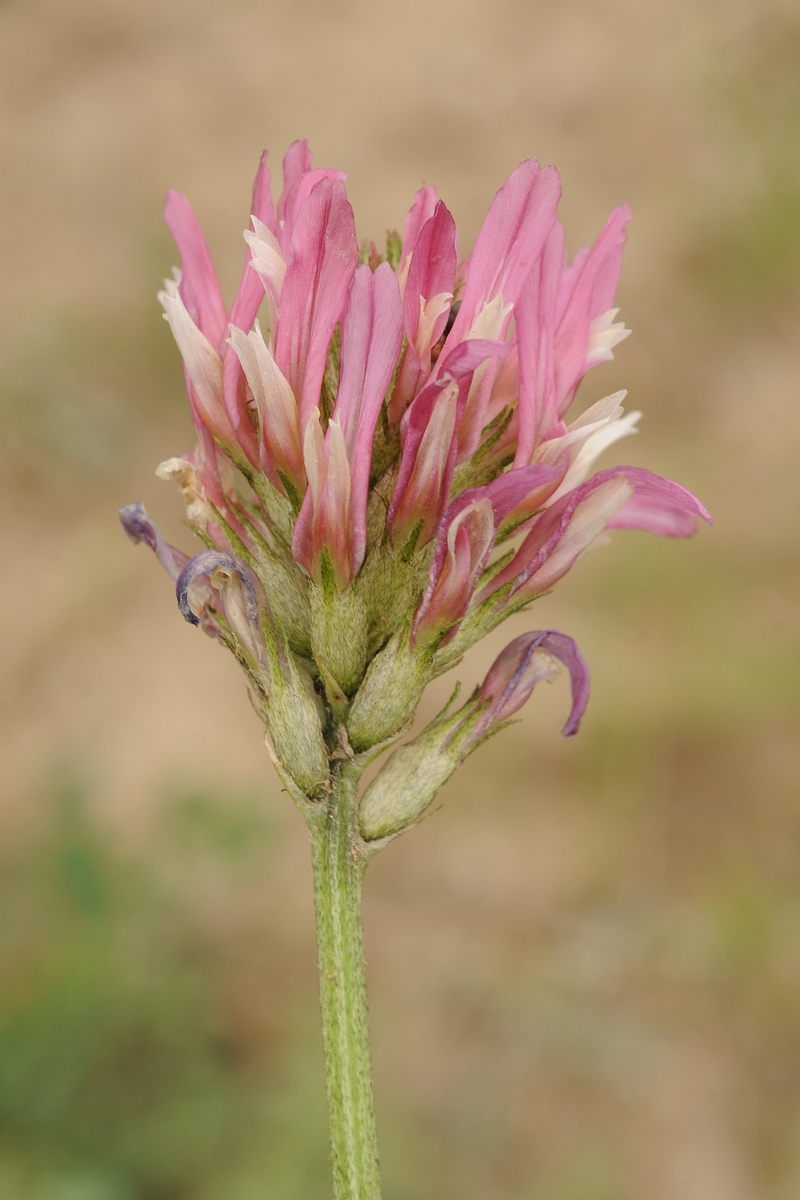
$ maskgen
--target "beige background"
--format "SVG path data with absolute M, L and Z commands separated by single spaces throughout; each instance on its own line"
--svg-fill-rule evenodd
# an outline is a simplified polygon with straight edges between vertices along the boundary
M 368 954 L 387 1200 L 783 1200 L 800 1192 L 800 748 L 798 744 L 800 365 L 800 8 L 789 0 L 618 0 L 275 3 L 268 0 L 5 0 L 0 6 L 0 400 L 3 422 L 3 748 L 0 1054 L 0 1195 L 14 1200 L 310 1200 L 327 1195 L 306 833 L 273 778 L 236 664 L 182 621 L 155 562 L 120 536 L 115 509 L 138 498 L 188 550 L 177 494 L 153 478 L 155 464 L 192 444 L 178 358 L 153 297 L 177 257 L 160 223 L 164 191 L 171 185 L 190 195 L 229 293 L 239 273 L 251 180 L 262 147 L 270 147 L 274 174 L 291 139 L 308 137 L 317 164 L 345 169 L 361 237 L 399 226 L 419 184 L 433 182 L 456 216 L 465 253 L 496 188 L 523 157 L 556 163 L 563 176 L 562 216 L 572 251 L 595 236 L 611 208 L 626 199 L 635 211 L 618 301 L 634 336 L 582 388 L 583 405 L 622 386 L 645 415 L 641 434 L 619 452 L 696 490 L 717 520 L 690 545 L 620 534 L 457 672 L 470 687 L 508 637 L 529 627 L 558 627 L 576 637 L 593 671 L 593 700 L 577 741 L 558 738 L 568 703 L 566 683 L 539 690 L 517 726 L 477 754 L 446 789 L 444 808 L 375 862 L 368 883 Z M 430 716 L 448 679 L 424 705 Z

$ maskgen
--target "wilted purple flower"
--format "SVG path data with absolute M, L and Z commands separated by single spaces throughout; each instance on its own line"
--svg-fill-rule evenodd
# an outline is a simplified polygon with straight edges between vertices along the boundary
M 511 718 L 525 703 L 538 683 L 559 673 L 559 662 L 570 671 L 572 691 L 572 705 L 568 720 L 561 733 L 568 737 L 577 733 L 589 696 L 589 678 L 588 669 L 574 641 L 565 635 L 555 631 L 525 633 L 512 641 L 496 659 L 479 690 L 480 697 L 488 704 L 480 716 L 472 736 L 475 740 L 497 725 Z

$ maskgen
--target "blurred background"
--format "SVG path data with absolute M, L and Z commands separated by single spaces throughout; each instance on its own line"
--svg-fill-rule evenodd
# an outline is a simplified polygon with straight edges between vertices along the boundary
M 368 872 L 366 927 L 378 1108 L 387 1200 L 794 1200 L 800 1193 L 800 601 L 800 10 L 796 0 L 399 0 L 225 0 L 2 0 L 0 10 L 0 401 L 3 433 L 2 534 L 6 584 L 0 830 L 0 1197 L 4 1200 L 324 1200 L 330 1196 L 306 829 L 274 778 L 236 663 L 182 621 L 156 560 L 120 535 L 116 508 L 141 498 L 172 540 L 190 549 L 177 492 L 154 479 L 155 464 L 193 444 L 178 355 L 154 298 L 177 256 L 160 221 L 167 187 L 189 193 L 229 294 L 240 272 L 251 182 L 264 145 L 276 171 L 291 139 L 308 137 L 318 164 L 345 169 L 362 238 L 399 226 L 420 184 L 433 182 L 456 216 L 465 250 L 507 172 L 529 155 L 561 168 L 569 249 L 592 240 L 612 207 L 627 199 L 635 211 L 618 302 L 635 335 L 585 381 L 580 407 L 622 386 L 645 415 L 641 434 L 612 453 L 676 479 L 701 495 L 717 521 L 689 544 L 621 533 L 458 670 L 471 687 L 503 644 L 525 628 L 560 628 L 576 637 L 593 671 L 593 698 L 579 738 L 562 740 L 568 684 L 540 689 L 516 726 L 474 756 L 446 790 L 443 808 L 378 858 Z M 449 676 L 425 703 L 428 718 L 450 686 Z

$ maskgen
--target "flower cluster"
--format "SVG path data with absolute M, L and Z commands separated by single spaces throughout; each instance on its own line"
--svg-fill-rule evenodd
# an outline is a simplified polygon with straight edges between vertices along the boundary
M 588 476 L 602 450 L 633 432 L 639 413 L 622 414 L 623 392 L 606 397 L 566 424 L 580 382 L 628 333 L 613 307 L 629 209 L 614 210 L 594 244 L 568 263 L 557 208 L 561 186 L 556 169 L 524 161 L 498 191 L 469 258 L 459 263 L 454 218 L 431 186 L 419 190 L 400 235 L 388 234 L 385 253 L 358 241 L 341 171 L 312 168 L 307 143 L 295 142 L 284 157 L 282 194 L 274 207 L 266 154 L 256 177 L 242 280 L 230 310 L 223 300 L 202 232 L 185 197 L 170 192 L 165 214 L 182 262 L 158 297 L 181 353 L 198 444 L 191 454 L 162 463 L 157 474 L 180 483 L 189 522 L 206 546 L 195 558 L 165 543 L 140 504 L 122 509 L 122 524 L 131 538 L 149 544 L 175 583 L 182 615 L 230 647 L 249 677 L 279 769 L 296 793 L 312 801 L 325 796 L 335 755 L 372 755 L 403 733 L 427 682 L 455 663 L 472 644 L 554 585 L 605 528 L 628 528 L 685 538 L 708 513 L 689 491 L 641 468 L 620 466 Z M 589 693 L 586 668 L 571 638 L 547 630 L 518 637 L 500 656 L 481 687 L 457 713 L 439 717 L 419 739 L 397 750 L 363 797 L 361 827 L 367 840 L 388 836 L 414 820 L 458 762 L 523 704 L 536 683 L 564 664 L 573 678 L 573 707 L 564 734 L 576 732 Z

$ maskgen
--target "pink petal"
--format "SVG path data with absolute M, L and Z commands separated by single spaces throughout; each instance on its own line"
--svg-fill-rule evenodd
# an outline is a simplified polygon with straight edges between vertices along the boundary
M 311 412 L 318 404 L 329 344 L 334 328 L 342 313 L 358 257 L 354 218 L 341 180 L 322 179 L 313 189 L 297 215 L 292 237 L 292 252 L 284 281 L 275 347 L 275 359 L 291 386 L 298 403 L 300 428 L 304 429 Z
M 167 194 L 164 211 L 165 221 L 180 254 L 182 275 L 180 287 L 181 298 L 195 323 L 214 348 L 219 346 L 227 327 L 227 313 L 204 236 L 187 198 L 180 193 L 170 190 Z
M 260 465 L 276 487 L 283 490 L 281 476 L 291 482 L 298 495 L 303 495 L 306 483 L 296 401 L 287 382 L 277 367 L 257 323 L 255 329 L 247 335 L 231 325 L 230 340 L 247 378 L 259 416 L 261 434 Z
M 251 266 L 251 253 L 248 246 L 239 286 L 230 312 L 229 323 L 247 332 L 251 329 L 264 295 L 264 284 Z M 277 232 L 270 188 L 270 174 L 267 162 L 267 153 L 263 152 L 253 189 L 250 215 L 255 217 L 265 225 L 273 233 Z
M 572 263 L 568 265 L 566 259 L 566 249 L 564 253 L 564 262 L 558 288 L 555 315 L 555 323 L 556 327 L 560 324 L 567 306 L 575 289 L 576 284 L 587 261 L 590 251 L 588 246 L 584 246 L 576 253 Z M 565 242 L 563 227 L 561 227 L 561 235 Z
M 329 554 L 337 585 L 340 591 L 345 591 L 355 573 L 351 557 L 350 516 L 351 494 L 351 473 L 343 436 L 338 422 L 334 417 L 329 424 L 325 441 L 327 472 L 322 498 L 315 512 L 319 553 L 325 548 Z M 315 578 L 319 581 L 319 564 L 316 568 Z
M 183 359 L 185 378 L 195 421 L 210 429 L 221 442 L 233 449 L 235 438 L 222 401 L 222 365 L 219 354 L 200 330 L 185 306 L 180 290 L 172 280 L 166 280 L 164 289 L 158 296 Z
M 277 219 L 279 223 L 283 223 L 285 216 L 286 202 L 288 194 L 301 177 L 311 171 L 311 153 L 306 140 L 297 140 L 291 144 L 284 157 L 283 164 L 283 189 L 277 205 Z
M 350 516 L 351 476 L 342 430 L 335 417 L 330 422 L 323 441 L 318 411 L 315 410 L 307 426 L 304 445 L 305 461 L 309 484 L 295 527 L 292 542 L 293 556 L 317 583 L 321 582 L 321 558 L 323 550 L 327 550 L 339 590 L 344 591 L 354 575 L 351 559 Z
M 405 438 L 399 473 L 386 523 L 395 547 L 400 548 L 407 540 L 416 524 L 423 522 L 415 545 L 420 549 L 434 537 L 446 504 L 455 467 L 456 445 L 455 434 L 459 405 L 463 406 L 465 397 L 460 398 L 459 382 L 450 380 L 433 383 L 421 391 L 408 411 L 404 431 Z
M 553 167 L 540 168 L 536 160 L 526 160 L 513 172 L 495 197 L 474 247 L 461 306 L 440 359 L 445 359 L 447 353 L 465 337 L 484 304 L 500 294 L 506 304 L 516 304 L 521 290 L 541 252 L 555 220 L 555 214 L 561 191 L 559 175 Z
M 557 468 L 537 463 L 523 468 L 513 469 L 501 475 L 487 485 L 463 492 L 449 507 L 445 520 L 452 520 L 456 513 L 468 504 L 485 497 L 491 501 L 496 529 L 531 496 L 538 498 L 544 489 L 554 487 L 561 475 L 561 471 Z
M 511 594 L 518 597 L 533 595 L 554 585 L 571 567 L 586 547 L 604 528 L 613 527 L 626 507 L 634 501 L 645 504 L 651 523 L 623 525 L 619 527 L 645 528 L 658 533 L 667 532 L 669 536 L 688 536 L 695 531 L 697 516 L 711 522 L 707 511 L 693 495 L 681 486 L 643 469 L 621 466 L 601 472 L 563 496 L 537 518 L 516 556 L 506 568 L 495 576 L 479 598 L 483 599 L 509 583 L 514 584 Z M 660 508 L 670 513 L 668 530 L 664 530 L 665 518 L 656 519 L 654 515 Z M 684 513 L 681 534 L 675 532 L 679 525 L 678 511 Z M 634 505 L 631 522 L 636 518 Z
M 451 306 L 443 302 L 431 328 L 422 331 L 423 344 L 419 344 L 421 308 L 436 296 L 451 296 L 456 284 L 456 223 L 440 199 L 433 215 L 425 224 L 416 242 L 404 286 L 403 301 L 403 322 L 407 341 L 389 409 L 389 419 L 395 426 L 431 372 L 431 351 L 444 331 Z
M 560 416 L 566 411 L 587 368 L 586 363 L 591 321 L 611 308 L 621 268 L 622 253 L 626 239 L 625 227 L 632 216 L 627 204 L 613 211 L 591 250 L 582 261 L 581 270 L 575 275 L 571 293 L 555 335 L 555 378 L 556 400 Z
M 413 251 L 403 299 L 404 329 L 410 343 L 416 338 L 420 315 L 420 298 L 427 300 L 441 293 L 453 293 L 457 262 L 455 221 L 442 201 L 436 205 L 434 213 L 422 228 Z M 431 341 L 437 341 L 448 318 L 445 312 L 441 319 L 441 328 Z
M 237 442 L 242 451 L 253 467 L 259 467 L 260 459 L 257 433 L 247 404 L 246 381 L 238 358 L 230 345 L 226 345 L 222 357 L 222 392 L 225 409 Z
M 461 343 L 450 352 L 445 368 L 439 374 L 439 378 L 461 378 L 473 372 L 488 359 L 504 359 L 513 349 L 513 345 L 505 341 L 481 338 L 472 338 Z
M 353 574 L 361 567 L 366 547 L 366 519 L 370 469 L 375 426 L 395 368 L 402 343 L 402 308 L 396 276 L 388 263 L 382 263 L 373 274 L 366 263 L 355 272 L 346 313 L 343 319 L 339 385 L 334 415 L 340 421 L 352 473 L 351 514 L 351 559 Z
M 634 483 L 635 491 L 617 515 L 608 523 L 607 528 L 640 530 L 661 536 L 684 538 L 696 534 L 698 517 L 711 524 L 711 518 L 704 506 L 690 492 L 676 484 L 636 468 L 627 468 L 627 477 Z
M 454 349 L 442 378 L 426 385 L 406 411 L 401 428 L 403 451 L 398 478 L 388 515 L 387 522 L 395 546 L 403 545 L 413 526 L 423 520 L 416 548 L 421 548 L 434 536 L 447 503 L 456 463 L 456 433 L 467 399 L 469 376 L 488 357 L 503 356 L 511 349 L 508 343 L 479 339 L 470 339 Z M 453 380 L 459 381 L 457 391 L 448 383 Z M 454 399 L 458 400 L 453 414 L 452 407 Z M 429 428 L 437 435 L 430 437 Z
M 254 184 L 251 205 L 251 216 L 257 217 L 270 231 L 273 235 L 277 236 L 277 227 L 276 216 L 271 191 L 271 174 L 268 167 L 268 153 L 266 149 L 262 154 Z
M 244 376 L 238 358 L 230 345 L 226 344 L 222 352 L 223 368 L 223 397 L 227 413 L 241 447 L 251 464 L 257 467 L 260 461 L 257 434 L 248 408 Z M 241 279 L 230 315 L 230 324 L 247 333 L 252 327 L 265 294 L 264 282 L 251 265 L 251 252 L 248 245 Z M 262 156 L 253 189 L 251 214 L 274 232 L 276 225 L 270 189 L 270 177 L 266 151 Z
M 441 200 L 436 206 L 434 214 L 425 224 L 417 240 L 410 262 L 403 298 L 405 331 L 407 343 L 389 408 L 389 420 L 397 424 L 408 405 L 419 391 L 431 369 L 431 349 L 444 331 L 450 307 L 443 307 L 425 339 L 425 345 L 417 346 L 422 305 L 436 297 L 453 293 L 457 260 L 455 222 Z
M 202 497 L 212 502 L 226 517 L 228 523 L 242 540 L 247 544 L 249 536 L 231 506 L 222 484 L 219 460 L 220 451 L 209 429 L 204 426 L 199 429 L 199 443 L 186 458 L 196 469 Z M 207 527 L 207 533 L 219 548 L 226 549 L 229 545 L 228 538 L 217 523 L 211 521 Z M 222 460 L 227 464 L 227 458 Z
M 694 519 L 690 533 L 680 534 L 670 532 L 666 536 L 689 536 L 697 531 L 696 518 L 700 518 L 710 525 L 713 520 L 704 506 L 694 494 L 675 482 L 662 477 L 642 468 L 627 466 L 617 466 L 598 473 L 580 487 L 587 489 L 592 485 L 596 486 L 607 479 L 623 476 L 634 488 L 634 495 L 628 503 L 634 508 L 633 501 L 637 501 L 644 506 L 647 501 L 653 514 L 660 503 L 666 512 L 668 506 L 676 512 L 682 512 Z M 612 527 L 627 528 L 644 528 L 638 525 L 619 524 Z
M 437 204 L 437 197 L 435 187 L 427 186 L 420 189 L 417 193 L 414 202 L 405 219 L 403 239 L 398 275 L 401 281 L 401 287 L 408 274 L 410 260 L 423 227 L 432 217 Z
M 319 168 L 311 171 L 302 176 L 292 188 L 286 200 L 284 221 L 279 234 L 279 244 L 284 255 L 288 261 L 291 251 L 293 233 L 298 216 L 317 184 L 324 180 L 344 182 L 347 178 L 346 173 L 328 169 Z
M 319 558 L 322 546 L 318 521 L 316 517 L 322 503 L 328 468 L 324 437 L 320 423 L 319 410 L 315 409 L 305 428 L 303 446 L 304 462 L 308 485 L 292 535 L 292 553 L 294 558 L 312 578 L 318 578 Z
M 451 503 L 441 523 L 427 587 L 415 619 L 414 638 L 446 624 L 452 625 L 466 610 L 478 579 L 484 569 L 500 524 L 532 490 L 536 491 L 555 473 L 552 468 L 536 466 L 509 472 L 487 485 L 467 491 Z M 460 529 L 468 538 L 469 556 L 462 547 L 462 557 L 454 556 L 453 531 Z
M 559 418 L 555 401 L 554 347 L 556 295 L 562 268 L 564 249 L 563 229 L 556 221 L 544 246 L 541 258 L 523 287 L 515 311 L 516 331 L 519 360 L 518 442 L 514 465 L 523 465 L 530 462 L 537 442 Z
M 539 463 L 520 470 L 513 470 L 499 477 L 490 484 L 463 492 L 449 506 L 439 528 L 437 542 L 429 578 L 432 582 L 442 574 L 448 550 L 448 530 L 464 510 L 481 502 L 488 501 L 491 505 L 493 528 L 492 545 L 500 525 L 529 494 L 537 495 L 543 486 L 553 486 L 552 478 L 558 474 L 553 468 L 544 467 Z
M 419 645 L 435 639 L 458 622 L 466 611 L 478 578 L 484 569 L 492 549 L 495 533 L 495 518 L 490 501 L 486 496 L 473 500 L 465 506 L 452 505 L 441 528 L 426 590 L 414 616 L 411 638 L 412 645 Z
M 472 254 L 462 302 L 437 364 L 437 374 L 445 370 L 453 348 L 468 336 L 476 320 L 491 302 L 501 300 L 508 308 L 497 336 L 505 337 L 514 307 L 524 284 L 538 259 L 555 220 L 555 213 L 560 195 L 560 180 L 554 168 L 540 169 L 535 160 L 528 160 L 515 170 L 495 197 Z M 475 452 L 479 444 L 491 393 L 498 370 L 497 363 L 484 367 L 472 387 L 465 419 L 458 432 L 458 461 L 463 462 Z

